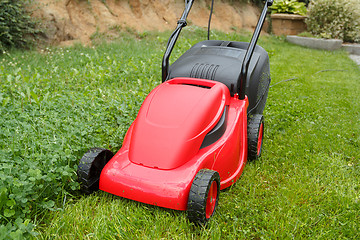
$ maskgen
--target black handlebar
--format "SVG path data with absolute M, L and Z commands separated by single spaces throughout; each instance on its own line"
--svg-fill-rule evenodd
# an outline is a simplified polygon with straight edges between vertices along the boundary
M 238 86 L 237 92 L 241 100 L 245 98 L 246 83 L 249 65 L 250 65 L 250 61 L 252 56 L 263 25 L 265 20 L 268 8 L 273 4 L 273 0 L 267 0 L 264 6 L 263 10 L 261 14 L 247 50 L 244 59 L 243 63 L 241 67 L 241 71 L 237 86 Z M 169 70 L 169 59 L 173 49 L 183 27 L 187 25 L 186 19 L 190 11 L 193 4 L 194 0 L 185 0 L 185 9 L 180 19 L 178 20 L 176 29 L 174 31 L 171 35 L 168 41 L 166 50 L 165 51 L 162 62 L 162 82 L 166 81 L 168 76 Z
M 187 25 L 186 19 L 188 15 L 193 4 L 194 0 L 185 0 L 185 9 L 180 19 L 178 20 L 176 29 L 174 31 L 171 35 L 168 41 L 167 46 L 162 62 L 162 82 L 166 81 L 168 75 L 169 69 L 169 59 L 172 51 L 178 38 L 183 27 Z
M 237 92 L 239 95 L 239 99 L 245 99 L 246 84 L 248 72 L 248 70 L 252 56 L 256 46 L 260 33 L 266 17 L 268 8 L 270 6 L 273 4 L 273 0 L 267 0 L 265 4 L 252 37 L 250 43 L 248 47 L 242 64 L 240 76 L 239 77 L 237 86 L 238 86 Z

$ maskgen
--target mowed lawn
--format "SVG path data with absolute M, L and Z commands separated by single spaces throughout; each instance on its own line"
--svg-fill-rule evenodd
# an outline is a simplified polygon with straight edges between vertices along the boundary
M 258 43 L 269 52 L 272 82 L 265 110 L 265 133 L 262 157 L 257 161 L 248 163 L 241 178 L 230 188 L 221 192 L 218 208 L 210 223 L 205 227 L 196 227 L 187 220 L 186 213 L 165 209 L 131 201 L 102 192 L 87 196 L 81 195 L 76 178 L 76 166 L 81 157 L 90 147 L 105 147 L 115 152 L 120 148 L 127 129 L 135 118 L 143 100 L 150 91 L 161 82 L 161 61 L 169 33 L 122 34 L 117 40 L 110 43 L 98 43 L 91 47 L 50 48 L 36 51 L 6 53 L 0 56 L 0 195 L 5 199 L 0 207 L 0 225 L 11 224 L 16 227 L 15 219 L 29 227 L 24 230 L 41 239 L 317 239 L 359 239 L 360 218 L 360 68 L 342 51 L 329 52 L 304 48 L 287 43 L 282 37 L 262 36 Z M 207 33 L 199 28 L 189 27 L 184 30 L 172 57 L 172 61 L 197 42 L 205 39 Z M 215 32 L 212 39 L 249 41 L 250 35 L 245 33 L 240 35 Z

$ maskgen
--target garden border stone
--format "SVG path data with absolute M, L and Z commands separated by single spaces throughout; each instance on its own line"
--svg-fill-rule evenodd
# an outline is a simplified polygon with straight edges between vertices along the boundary
M 354 55 L 360 55 L 360 44 L 343 44 L 343 48 L 351 54 Z
M 328 50 L 331 51 L 336 50 L 341 48 L 342 46 L 343 41 L 342 40 L 334 39 L 324 39 L 318 38 L 302 37 L 298 36 L 288 35 L 286 38 L 287 41 L 291 43 L 311 48 L 318 49 Z

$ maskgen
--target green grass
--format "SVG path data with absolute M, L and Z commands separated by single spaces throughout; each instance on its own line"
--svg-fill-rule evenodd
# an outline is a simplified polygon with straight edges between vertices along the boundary
M 265 239 L 349 239 L 358 239 L 360 200 L 360 149 L 360 70 L 343 51 L 330 52 L 308 49 L 286 43 L 283 39 L 270 36 L 261 38 L 258 43 L 269 52 L 271 68 L 272 82 L 264 114 L 266 124 L 263 155 L 259 161 L 248 163 L 240 180 L 227 190 L 221 192 L 219 204 L 216 214 L 206 228 L 199 228 L 189 223 L 184 213 L 142 204 L 100 192 L 87 196 L 79 195 L 75 174 L 78 161 L 90 147 L 104 147 L 116 152 L 120 147 L 125 134 L 147 94 L 160 83 L 162 56 L 169 33 L 148 33 L 135 37 L 124 35 L 114 43 L 98 44 L 94 47 L 51 48 L 40 51 L 6 53 L 0 56 L 0 236 L 35 236 L 41 239 Z M 173 61 L 193 44 L 205 38 L 206 33 L 199 28 L 186 28 L 173 54 Z M 248 41 L 249 35 L 224 34 L 216 32 L 212 38 Z

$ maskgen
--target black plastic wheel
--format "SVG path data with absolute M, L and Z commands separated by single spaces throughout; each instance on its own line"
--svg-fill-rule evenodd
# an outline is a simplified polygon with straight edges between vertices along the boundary
M 82 192 L 89 194 L 99 189 L 99 181 L 101 172 L 104 167 L 109 160 L 113 157 L 113 153 L 109 150 L 101 148 L 93 148 L 84 154 L 79 163 L 77 171 L 78 179 L 80 183 Z
M 248 137 L 248 160 L 252 161 L 257 159 L 261 156 L 263 140 L 264 128 L 264 120 L 263 115 L 257 114 L 251 116 L 248 120 L 248 133 L 247 131 Z
M 220 177 L 218 172 L 212 170 L 206 169 L 201 169 L 196 175 L 193 181 L 190 191 L 188 200 L 187 211 L 188 217 L 190 221 L 197 224 L 204 225 L 208 222 L 215 211 L 217 206 L 220 190 Z

